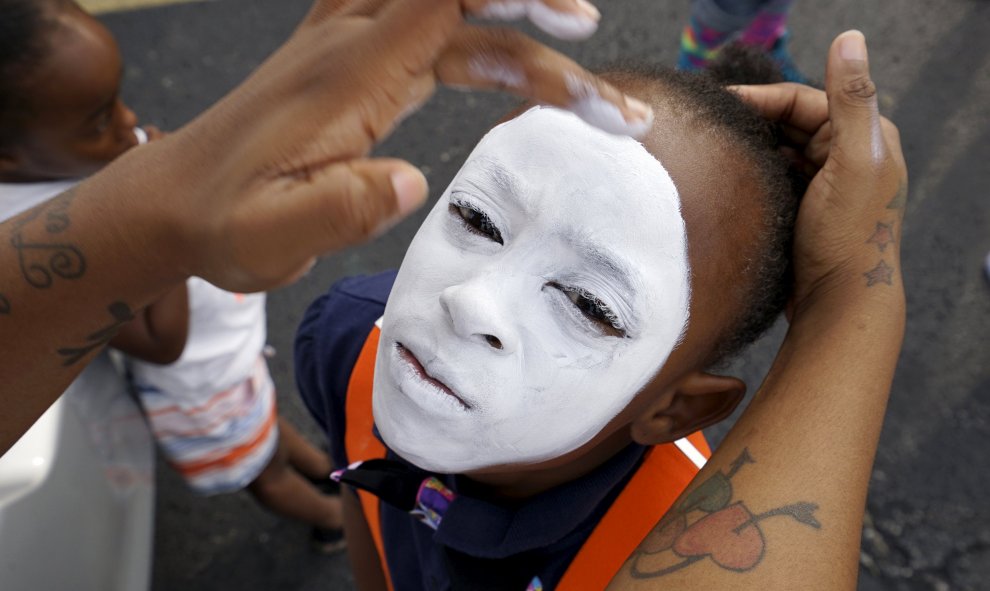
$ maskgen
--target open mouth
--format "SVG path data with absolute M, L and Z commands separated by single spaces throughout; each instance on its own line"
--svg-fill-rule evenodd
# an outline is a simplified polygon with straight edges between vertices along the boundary
M 421 380 L 433 386 L 438 390 L 454 399 L 465 409 L 470 409 L 473 407 L 465 401 L 454 392 L 445 384 L 429 375 L 423 366 L 410 350 L 404 347 L 401 342 L 396 342 L 396 347 L 399 354 L 400 358 L 410 366 Z

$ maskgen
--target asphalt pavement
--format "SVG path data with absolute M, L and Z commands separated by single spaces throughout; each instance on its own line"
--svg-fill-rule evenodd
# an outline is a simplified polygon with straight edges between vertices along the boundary
M 990 6 L 986 0 L 834 0 L 828 3 L 799 0 L 792 11 L 793 55 L 810 76 L 822 79 L 826 49 L 834 36 L 847 28 L 861 28 L 869 40 L 872 73 L 880 90 L 881 110 L 899 125 L 911 176 L 911 193 L 903 230 L 903 263 L 910 319 L 870 488 L 861 560 L 860 590 L 990 590 L 990 513 L 985 495 L 990 483 L 990 352 L 990 289 L 982 267 L 990 246 Z M 217 0 L 102 15 L 117 37 L 126 60 L 125 96 L 143 120 L 171 130 L 183 125 L 231 89 L 287 37 L 308 6 L 307 0 Z M 308 528 L 270 516 L 243 493 L 208 499 L 194 497 L 167 467 L 159 466 L 153 591 L 242 590 L 345 590 L 354 588 L 345 558 L 317 556 L 308 549 Z M 443 90 L 377 150 L 378 154 L 405 158 L 425 170 L 436 199 L 476 141 L 515 101 L 508 97 Z M 280 353 L 272 362 L 282 412 L 318 442 L 320 435 L 297 399 L 292 375 L 291 346 L 293 332 L 307 304 L 338 277 L 396 267 L 422 216 L 422 212 L 374 242 L 325 259 L 300 283 L 269 295 L 270 341 Z M 689 7 L 688 0 L 602 0 L 603 24 L 595 38 L 580 44 L 551 43 L 587 66 L 601 65 L 623 58 L 672 65 Z M 783 331 L 780 325 L 729 368 L 755 389 L 770 363 Z M 710 431 L 717 442 L 728 424 Z

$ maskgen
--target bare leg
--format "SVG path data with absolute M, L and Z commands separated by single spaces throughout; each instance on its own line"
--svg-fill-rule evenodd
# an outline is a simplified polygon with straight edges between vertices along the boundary
M 324 529 L 334 529 L 342 526 L 341 503 L 339 496 L 328 496 L 320 493 L 315 486 L 290 466 L 289 446 L 286 441 L 286 432 L 280 428 L 278 447 L 270 462 L 247 488 L 263 506 L 282 516 L 305 522 Z
M 281 415 L 278 419 L 280 434 L 280 444 L 286 449 L 288 457 L 288 463 L 305 476 L 311 479 L 328 479 L 332 468 L 331 461 L 327 454 L 317 448 L 306 439 L 286 420 Z

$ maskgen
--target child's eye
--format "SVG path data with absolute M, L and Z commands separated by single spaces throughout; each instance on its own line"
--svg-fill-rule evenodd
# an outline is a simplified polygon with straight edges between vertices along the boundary
M 112 120 L 112 110 L 108 109 L 100 114 L 98 118 L 94 122 L 92 130 L 95 135 L 102 135 L 109 127 Z
M 462 203 L 451 203 L 449 207 L 451 212 L 461 218 L 470 231 L 482 235 L 499 244 L 503 244 L 502 234 L 486 214 Z
M 617 316 L 600 298 L 581 288 L 569 287 L 554 283 L 549 284 L 563 293 L 581 313 L 599 328 L 603 334 L 610 336 L 625 337 L 626 332 Z

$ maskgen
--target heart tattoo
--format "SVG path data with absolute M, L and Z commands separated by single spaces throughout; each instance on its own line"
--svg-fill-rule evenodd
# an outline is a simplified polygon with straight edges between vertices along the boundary
M 732 477 L 746 464 L 756 463 L 745 448 L 730 466 L 728 473 L 718 472 L 707 479 L 679 502 L 658 524 L 637 549 L 631 563 L 631 576 L 640 579 L 658 577 L 675 572 L 707 558 L 723 569 L 738 572 L 750 571 L 760 563 L 766 550 L 767 541 L 758 522 L 774 516 L 788 516 L 815 529 L 821 529 L 821 523 L 813 516 L 819 505 L 803 502 L 784 506 L 754 515 L 740 500 L 733 501 Z

